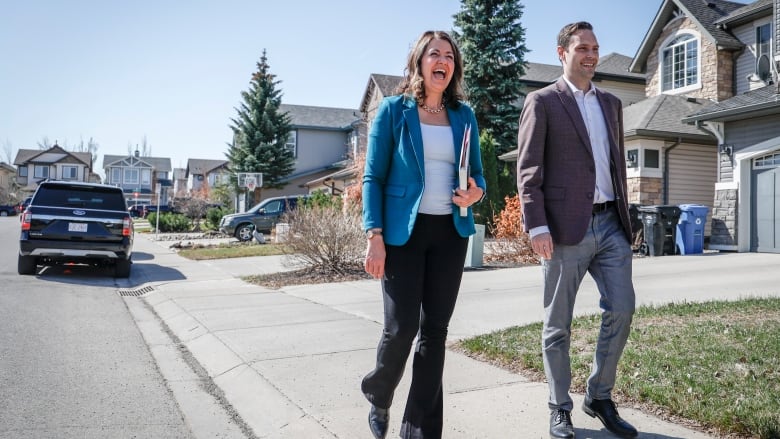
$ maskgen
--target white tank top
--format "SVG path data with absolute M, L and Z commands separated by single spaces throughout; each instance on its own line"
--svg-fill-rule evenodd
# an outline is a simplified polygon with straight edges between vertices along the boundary
M 419 213 L 441 215 L 452 213 L 452 190 L 455 186 L 455 155 L 453 134 L 450 126 L 445 126 L 421 124 L 424 153 L 425 184 L 419 211 Z

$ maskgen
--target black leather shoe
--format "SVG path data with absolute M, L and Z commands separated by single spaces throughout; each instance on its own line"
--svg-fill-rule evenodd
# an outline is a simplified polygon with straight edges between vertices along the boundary
M 553 438 L 571 439 L 575 438 L 575 434 L 570 411 L 562 409 L 556 409 L 551 412 L 550 423 L 550 437 Z
M 603 424 L 607 430 L 621 438 L 628 439 L 632 439 L 638 437 L 638 431 L 630 424 L 621 418 L 618 413 L 615 405 L 613 401 L 609 399 L 600 400 L 594 399 L 590 399 L 586 397 L 583 406 L 583 411 L 588 415 L 592 417 L 597 417 Z
M 369 427 L 375 439 L 384 439 L 387 433 L 389 424 L 389 410 L 380 408 L 372 404 L 368 418 Z

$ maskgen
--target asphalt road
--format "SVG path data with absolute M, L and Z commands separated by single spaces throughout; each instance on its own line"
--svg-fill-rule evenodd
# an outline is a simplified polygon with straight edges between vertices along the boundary
M 46 268 L 34 276 L 19 276 L 16 271 L 19 229 L 19 217 L 2 217 L 0 221 L 0 378 L 0 438 L 166 438 L 243 437 L 235 427 L 220 427 L 229 421 L 220 408 L 202 388 L 201 382 L 176 353 L 175 345 L 165 335 L 151 313 L 117 293 L 131 281 L 112 278 L 112 269 L 96 269 L 82 266 Z M 214 415 L 202 416 L 202 412 L 221 414 L 211 427 L 204 427 L 197 418 L 214 420 Z M 151 349 L 146 339 L 154 341 Z M 144 322 L 140 328 L 137 320 Z

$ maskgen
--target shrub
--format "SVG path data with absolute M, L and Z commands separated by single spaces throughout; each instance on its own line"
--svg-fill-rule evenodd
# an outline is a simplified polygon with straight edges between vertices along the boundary
M 192 223 L 190 219 L 183 215 L 179 214 L 163 212 L 159 218 L 159 232 L 169 233 L 170 232 L 189 232 L 192 228 Z M 147 218 L 149 223 L 153 228 L 157 226 L 157 212 L 151 212 Z
M 505 208 L 494 216 L 490 231 L 494 239 L 491 251 L 485 257 L 490 260 L 519 263 L 536 263 L 540 260 L 533 252 L 528 234 L 523 231 L 523 227 L 519 195 L 505 197 Z
M 365 236 L 362 230 L 360 210 L 354 209 L 343 210 L 340 201 L 331 203 L 307 203 L 284 215 L 282 222 L 288 223 L 290 228 L 287 234 L 283 251 L 292 265 L 302 265 L 321 272 L 343 274 L 361 268 L 365 249 Z
M 209 208 L 206 212 L 206 215 L 204 227 L 210 230 L 217 230 L 222 217 L 227 214 L 234 213 L 230 209 L 223 207 L 217 207 L 213 208 Z

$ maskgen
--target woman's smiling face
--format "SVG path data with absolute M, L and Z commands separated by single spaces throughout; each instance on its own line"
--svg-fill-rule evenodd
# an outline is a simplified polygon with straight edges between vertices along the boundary
M 453 76 L 455 68 L 455 54 L 451 45 L 446 40 L 438 39 L 434 39 L 430 41 L 422 58 L 420 67 L 427 95 L 431 92 L 440 94 L 444 92 L 449 84 Z

